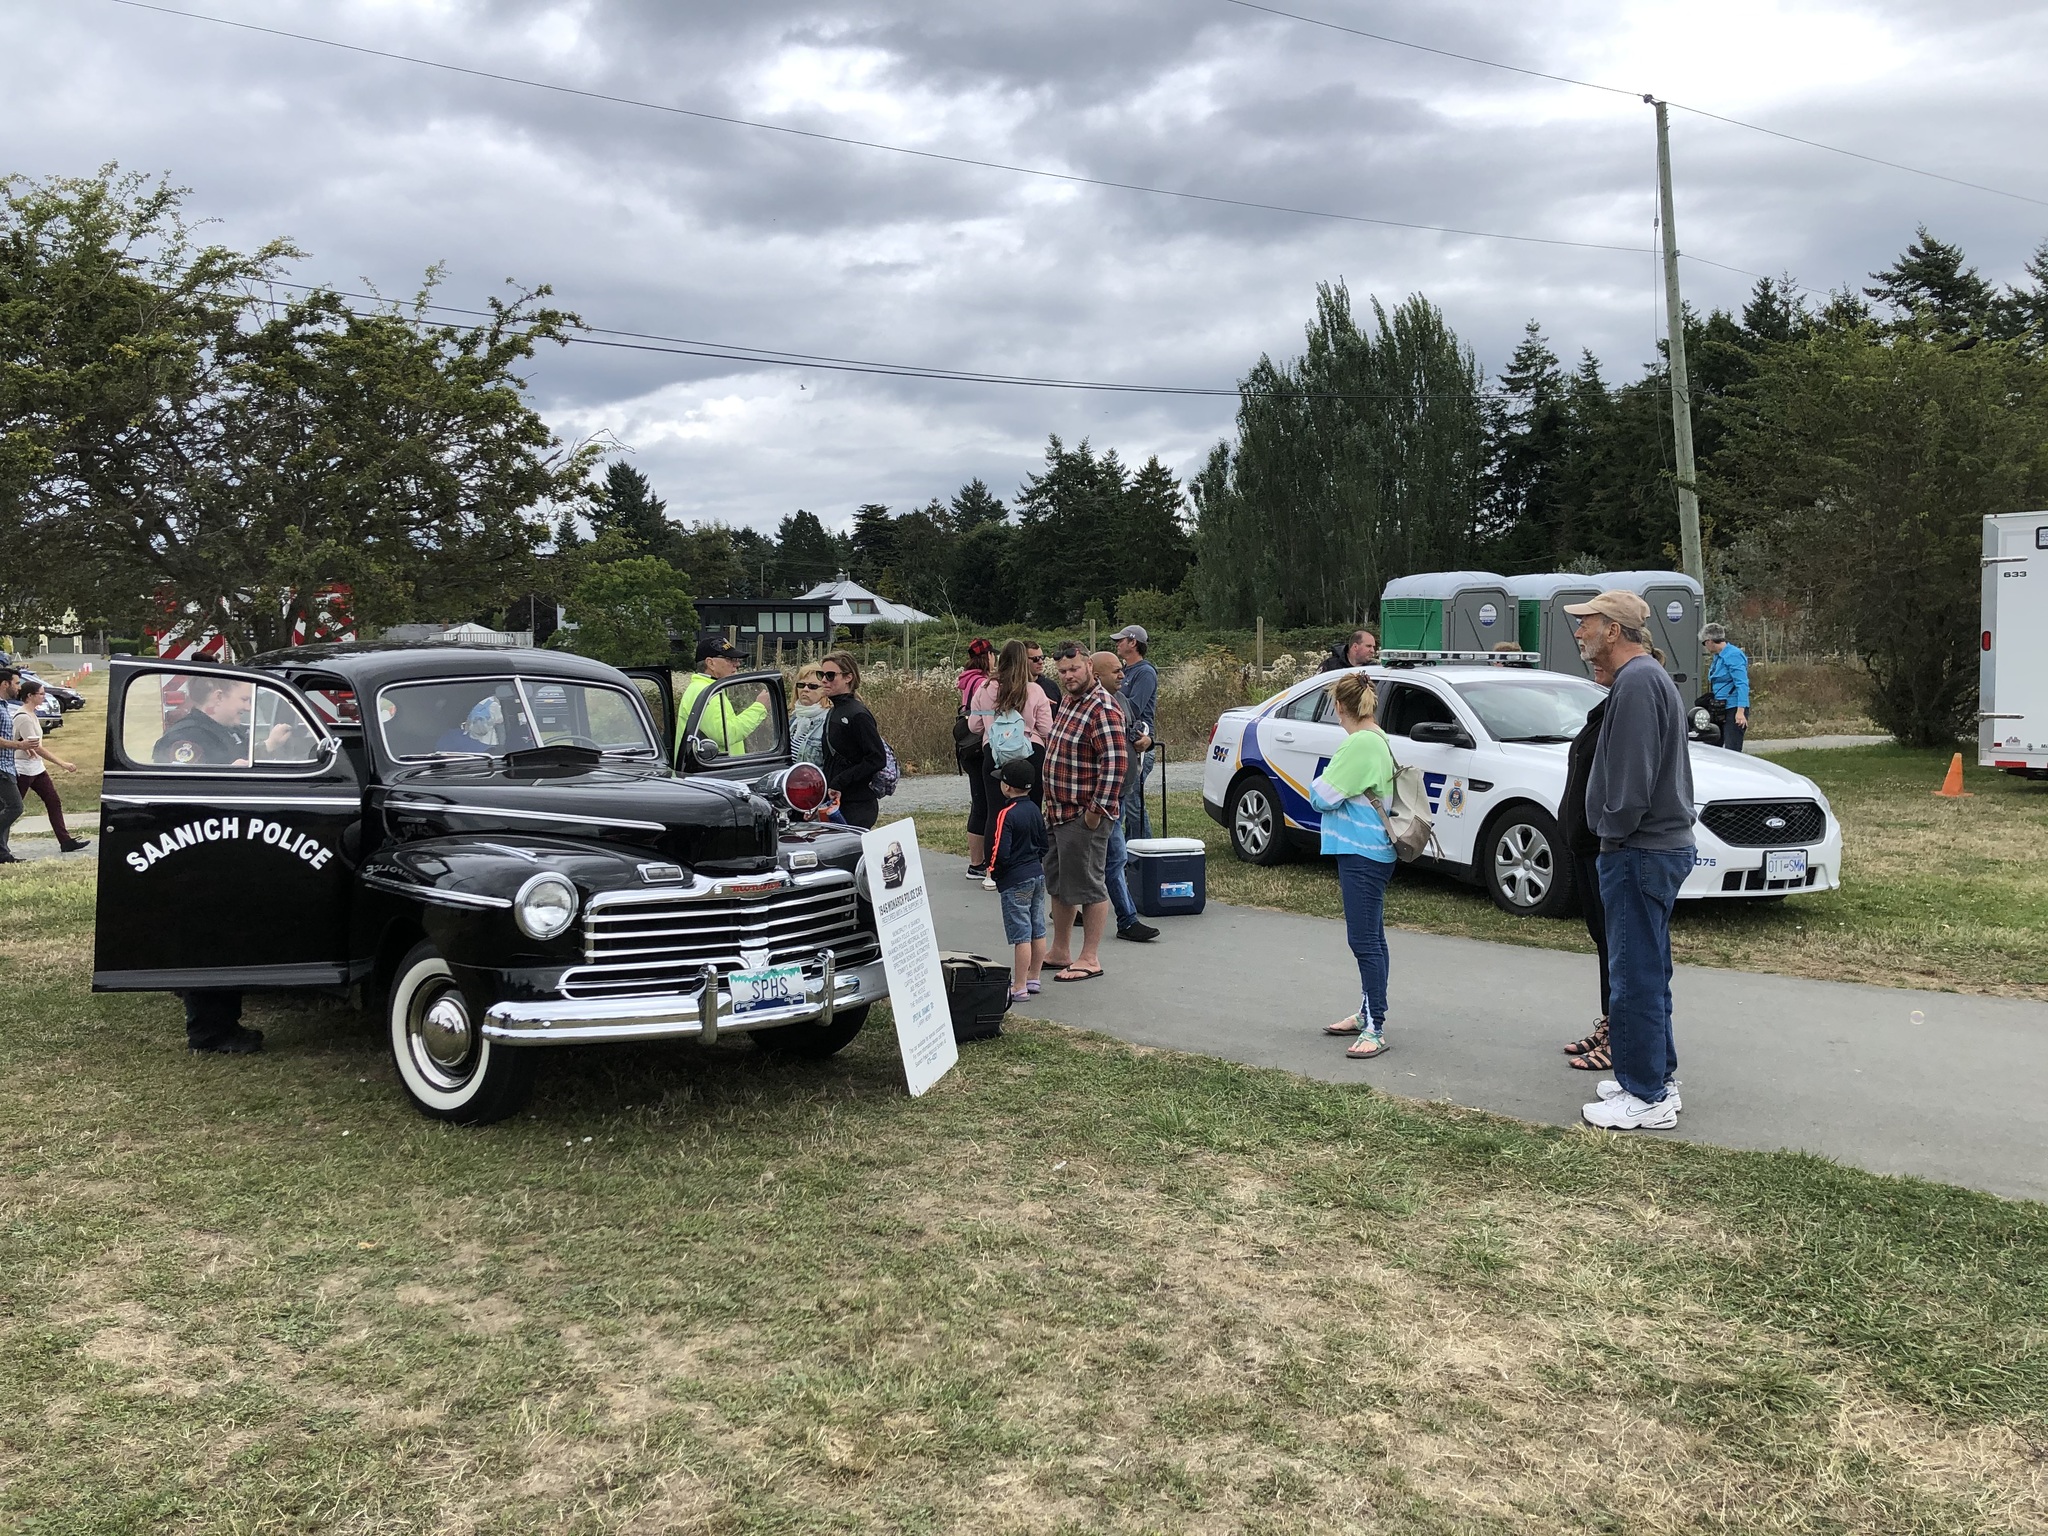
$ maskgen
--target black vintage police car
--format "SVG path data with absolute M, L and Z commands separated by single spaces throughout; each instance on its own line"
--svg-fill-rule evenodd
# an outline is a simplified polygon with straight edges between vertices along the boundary
M 94 990 L 353 989 L 382 1010 L 400 1081 L 422 1113 L 463 1123 L 500 1119 L 522 1104 L 545 1046 L 749 1034 L 771 1049 L 822 1057 L 847 1045 L 886 990 L 873 917 L 857 877 L 858 831 L 802 818 L 824 798 L 823 774 L 789 761 L 786 707 L 779 673 L 737 674 L 698 696 L 678 733 L 670 673 L 632 673 L 560 653 L 434 645 L 306 646 L 233 667 L 169 660 L 118 660 L 111 671 Z

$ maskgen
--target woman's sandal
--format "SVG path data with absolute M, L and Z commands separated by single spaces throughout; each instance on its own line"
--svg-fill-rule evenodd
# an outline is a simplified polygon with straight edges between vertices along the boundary
M 1598 1049 L 1605 1044 L 1608 1034 L 1608 1020 L 1603 1016 L 1597 1023 L 1593 1033 L 1564 1047 L 1564 1053 L 1572 1056 L 1583 1055 Z
M 1588 1051 L 1568 1057 L 1568 1064 L 1572 1069 L 1590 1071 L 1606 1071 L 1612 1069 L 1613 1061 L 1609 1042 L 1603 1038 L 1598 1045 Z
M 1358 1015 L 1355 1014 L 1332 1024 L 1324 1026 L 1323 1033 L 1332 1036 L 1350 1036 L 1359 1034 L 1362 1028 Z
M 1383 1037 L 1364 1037 L 1353 1043 L 1345 1052 L 1348 1059 L 1371 1059 L 1385 1053 L 1390 1047 Z

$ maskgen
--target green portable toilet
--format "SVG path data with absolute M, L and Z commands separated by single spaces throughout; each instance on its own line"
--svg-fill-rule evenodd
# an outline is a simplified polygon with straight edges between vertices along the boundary
M 1519 644 L 1517 607 L 1502 576 L 1487 572 L 1464 571 L 1419 574 L 1393 579 L 1383 590 L 1380 610 L 1382 650 L 1453 651 L 1489 651 L 1502 641 Z
M 1683 573 L 1665 570 L 1606 572 L 1591 578 L 1602 590 L 1619 589 L 1637 592 L 1650 607 L 1650 641 L 1665 653 L 1667 671 L 1688 703 L 1705 688 L 1703 650 L 1700 634 L 1704 624 L 1703 591 L 1699 583 Z
M 1540 655 L 1542 668 L 1590 678 L 1590 669 L 1579 656 L 1571 618 L 1563 612 L 1565 605 L 1582 603 L 1601 590 L 1593 577 L 1575 573 L 1552 572 L 1509 577 L 1506 585 L 1518 604 L 1519 637 L 1522 649 Z

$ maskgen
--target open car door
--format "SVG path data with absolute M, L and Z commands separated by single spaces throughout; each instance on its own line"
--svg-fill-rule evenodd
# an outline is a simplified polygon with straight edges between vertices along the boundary
M 95 991 L 336 986 L 349 980 L 349 915 L 363 795 L 357 769 L 305 693 L 269 674 L 187 662 L 115 661 L 110 680 L 93 981 Z
M 788 713 L 782 672 L 775 670 L 745 671 L 720 680 L 701 673 L 627 669 L 662 731 L 672 765 L 680 772 L 750 780 L 792 761 L 789 745 Z

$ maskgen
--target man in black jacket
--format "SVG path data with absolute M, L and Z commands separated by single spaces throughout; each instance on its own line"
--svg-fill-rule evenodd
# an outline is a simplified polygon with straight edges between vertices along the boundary
M 838 811 L 852 825 L 871 829 L 878 819 L 879 803 L 872 781 L 886 768 L 886 753 L 877 723 L 865 704 L 856 697 L 859 680 L 858 662 L 847 652 L 833 652 L 822 658 L 819 675 L 831 704 L 824 731 L 824 767 L 829 789 L 839 794 Z
M 1330 655 L 1326 657 L 1318 669 L 1321 674 L 1373 664 L 1378 659 L 1379 645 L 1377 636 L 1369 629 L 1361 628 L 1352 632 L 1350 636 L 1334 644 Z
M 1591 831 L 1586 814 L 1585 793 L 1608 705 L 1604 699 L 1594 705 L 1568 751 L 1568 779 L 1559 810 L 1560 827 L 1572 862 L 1574 882 L 1586 928 L 1597 950 L 1599 977 L 1600 1014 L 1593 1032 L 1565 1047 L 1572 1067 L 1583 1070 L 1609 1070 L 1612 1064 L 1609 1042 L 1610 981 L 1605 909 L 1600 896 L 1598 865 L 1599 840 Z M 1604 687 L 1610 684 L 1613 676 L 1604 667 L 1594 666 L 1594 681 Z

